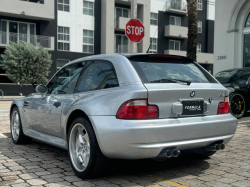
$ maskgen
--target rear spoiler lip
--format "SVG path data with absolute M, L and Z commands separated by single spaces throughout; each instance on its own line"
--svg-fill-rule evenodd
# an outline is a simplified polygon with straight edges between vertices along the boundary
M 165 58 L 174 59 L 180 59 L 182 60 L 194 62 L 194 60 L 190 59 L 192 58 L 176 55 L 171 55 L 155 54 L 136 54 L 132 55 L 123 55 L 130 60 L 140 60 L 147 59 L 151 58 L 149 59 L 157 58 L 161 59 Z

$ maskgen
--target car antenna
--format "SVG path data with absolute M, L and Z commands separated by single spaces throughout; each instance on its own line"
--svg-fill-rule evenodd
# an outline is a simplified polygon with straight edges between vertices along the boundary
M 151 42 L 149 46 L 149 47 L 146 53 L 150 53 L 149 52 L 151 46 Z

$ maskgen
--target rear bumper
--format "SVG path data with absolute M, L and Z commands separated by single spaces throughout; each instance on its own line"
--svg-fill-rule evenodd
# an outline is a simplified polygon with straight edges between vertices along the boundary
M 176 147 L 176 149 L 181 150 L 203 147 L 205 147 L 216 141 L 222 140 L 226 145 L 233 137 L 237 128 L 237 119 L 230 114 L 226 114 L 224 115 L 217 115 L 202 117 L 171 119 L 143 120 L 122 120 L 118 119 L 114 116 L 89 116 L 95 130 L 99 145 L 104 155 L 110 158 L 131 159 L 153 158 L 158 156 L 162 149 L 170 147 Z

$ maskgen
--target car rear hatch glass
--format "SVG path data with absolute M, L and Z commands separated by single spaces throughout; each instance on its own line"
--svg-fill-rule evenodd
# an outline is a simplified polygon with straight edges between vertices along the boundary
M 137 72 L 148 92 L 148 103 L 157 105 L 159 108 L 160 118 L 181 117 L 207 115 L 217 115 L 218 103 L 224 100 L 224 97 L 219 97 L 220 95 L 225 96 L 227 93 L 226 89 L 221 86 L 210 74 L 195 62 L 188 58 L 176 56 L 156 55 L 139 55 L 128 58 Z

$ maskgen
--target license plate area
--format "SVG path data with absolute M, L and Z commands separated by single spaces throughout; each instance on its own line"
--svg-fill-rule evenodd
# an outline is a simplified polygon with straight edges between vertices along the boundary
M 204 113 L 204 101 L 202 100 L 194 100 L 190 101 L 183 101 L 181 102 L 183 106 L 183 113 L 180 115 L 184 116 L 188 116 L 203 115 Z

